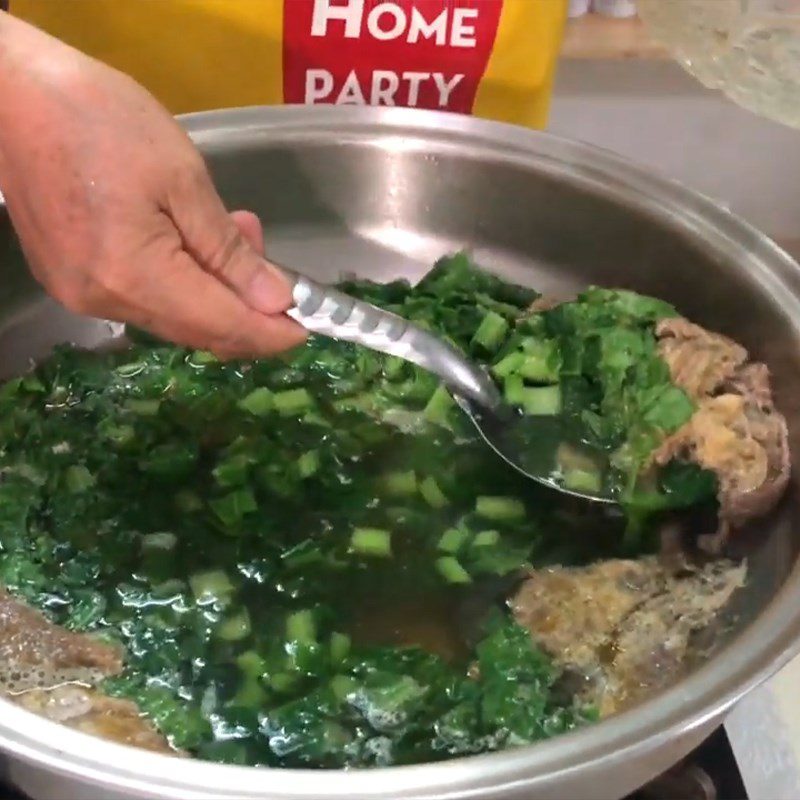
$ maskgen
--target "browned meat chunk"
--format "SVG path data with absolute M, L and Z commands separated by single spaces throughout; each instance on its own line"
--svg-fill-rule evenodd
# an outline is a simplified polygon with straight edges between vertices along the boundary
M 90 687 L 106 677 L 120 672 L 123 666 L 119 649 L 85 634 L 71 632 L 48 621 L 42 614 L 0 590 L 0 695 L 36 713 L 84 732 L 94 734 L 117 742 L 165 752 L 172 752 L 170 745 L 141 715 L 133 702 L 111 698 Z
M 512 601 L 512 607 L 516 620 L 535 634 L 550 652 L 559 654 L 563 661 L 589 671 L 597 652 L 620 623 L 646 595 L 654 591 L 655 575 L 646 561 L 611 560 L 597 563 L 589 569 L 554 568 L 536 571 L 525 581 Z
M 724 381 L 733 377 L 737 369 L 747 361 L 747 351 L 735 342 L 721 335 L 712 333 L 682 318 L 669 318 L 659 322 L 656 327 L 659 353 L 669 366 L 673 382 L 682 388 L 695 400 L 712 394 Z
M 744 583 L 745 567 L 726 561 L 715 562 L 702 568 L 672 573 L 655 558 L 632 561 L 615 560 L 602 562 L 583 568 L 552 568 L 532 572 L 510 603 L 516 620 L 531 631 L 532 637 L 564 668 L 582 678 L 586 699 L 597 704 L 604 715 L 616 712 L 638 701 L 649 691 L 667 686 L 682 674 L 688 665 L 693 634 L 706 627 L 726 604 L 735 590 Z
M 12 698 L 15 702 L 28 710 L 82 732 L 120 743 L 158 752 L 177 754 L 168 743 L 141 715 L 136 705 L 129 701 L 108 697 L 92 689 L 77 685 L 64 685 L 49 690 L 37 689 L 25 692 Z
M 652 691 L 665 687 L 686 671 L 690 654 L 693 635 L 707 628 L 728 603 L 736 589 L 745 584 L 745 566 L 717 560 L 684 577 L 667 576 L 664 592 L 648 598 L 623 621 L 616 632 L 613 654 L 604 705 L 608 711 L 625 708 L 636 702 Z
M 40 613 L 14 598 L 0 589 L 0 691 L 13 692 L 41 686 L 43 681 L 52 684 L 75 680 L 91 683 L 120 671 L 122 667 L 121 653 L 118 649 L 86 635 L 70 632 L 51 623 Z
M 692 461 L 716 473 L 719 482 L 720 526 L 715 536 L 704 537 L 700 544 L 717 553 L 727 540 L 730 530 L 768 512 L 777 504 L 787 485 L 790 473 L 790 459 L 786 419 L 774 408 L 767 367 L 760 363 L 747 363 L 747 351 L 727 338 L 711 333 L 683 319 L 669 319 L 659 323 L 656 329 L 661 355 L 668 363 L 673 381 L 684 389 L 698 404 L 697 410 L 687 424 L 663 442 L 653 455 L 654 463 L 662 465 L 675 458 Z
M 550 295 L 542 295 L 535 300 L 534 300 L 526 310 L 526 314 L 534 314 L 550 310 L 565 302 L 564 299 L 555 297 Z

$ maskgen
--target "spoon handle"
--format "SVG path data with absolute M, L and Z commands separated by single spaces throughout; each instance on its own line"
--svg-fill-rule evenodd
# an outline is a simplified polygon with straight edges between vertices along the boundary
M 437 375 L 457 394 L 465 396 L 485 408 L 494 409 L 501 403 L 500 395 L 492 380 L 483 369 L 467 360 L 461 352 L 452 345 L 397 315 L 352 297 L 331 287 L 319 284 L 302 275 L 295 274 L 283 269 L 291 283 L 294 306 L 285 313 L 309 331 L 336 339 L 357 343 L 370 349 L 398 357 L 415 364 Z

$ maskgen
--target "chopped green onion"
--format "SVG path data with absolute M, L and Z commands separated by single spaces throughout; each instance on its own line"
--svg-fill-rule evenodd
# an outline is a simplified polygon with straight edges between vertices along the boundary
M 556 383 L 559 378 L 559 357 L 557 343 L 551 340 L 527 339 L 523 344 L 525 353 L 523 359 L 516 371 L 525 379 L 540 383 Z
M 472 578 L 455 557 L 451 556 L 444 556 L 436 560 L 436 568 L 448 583 L 457 584 L 466 584 L 471 582 Z
M 494 530 L 485 530 L 487 531 L 482 531 L 476 534 L 471 544 L 474 547 L 479 547 L 496 546 L 500 540 L 500 535 L 498 531 Z
M 600 494 L 602 487 L 602 479 L 599 472 L 580 469 L 572 469 L 565 472 L 563 476 L 563 485 L 567 488 L 575 491 L 596 494 Z
M 523 404 L 526 390 L 522 377 L 516 374 L 512 374 L 504 380 L 504 395 L 506 402 L 511 405 L 520 406 Z
M 267 415 L 272 411 L 274 397 L 272 392 L 263 386 L 255 389 L 248 394 L 237 403 L 237 407 L 255 416 L 263 417 Z
M 525 353 L 518 351 L 514 351 L 505 356 L 492 367 L 492 371 L 496 377 L 503 379 L 508 377 L 517 372 L 519 368 L 525 359 Z
M 427 476 L 419 485 L 419 489 L 420 493 L 425 500 L 432 508 L 439 509 L 446 507 L 449 503 L 449 500 L 432 476 Z
M 441 551 L 452 554 L 457 553 L 469 536 L 469 532 L 466 529 L 452 528 L 445 531 L 440 538 L 437 547 Z
M 476 513 L 483 518 L 499 522 L 515 522 L 522 521 L 526 515 L 525 505 L 518 499 L 513 497 L 499 496 L 481 496 L 476 499 Z
M 293 613 L 288 616 L 286 622 L 286 640 L 299 642 L 305 644 L 310 644 L 317 641 L 317 635 L 316 624 L 313 612 L 309 609 L 304 609 Z
M 156 416 L 159 412 L 161 405 L 161 401 L 157 399 L 142 399 L 130 398 L 123 403 L 126 409 L 140 416 Z
M 267 670 L 266 663 L 262 657 L 256 651 L 250 650 L 242 653 L 236 658 L 236 664 L 245 676 L 252 678 L 259 678 L 263 676 Z
M 351 552 L 360 553 L 358 554 L 380 557 L 391 557 L 392 553 L 391 548 L 391 535 L 389 531 L 381 529 L 369 528 L 355 528 L 351 535 L 350 548 Z
M 141 546 L 144 551 L 154 551 L 161 552 L 173 550 L 177 544 L 177 536 L 171 532 L 156 532 L 143 535 L 142 537 Z
M 299 388 L 278 392 L 273 395 L 274 407 L 277 412 L 283 416 L 288 416 L 299 415 L 310 410 L 314 404 L 313 398 L 306 388 Z
M 320 459 L 318 451 L 312 450 L 301 455 L 297 461 L 298 473 L 302 479 L 306 479 L 316 474 L 320 466 Z
M 522 406 L 526 414 L 534 416 L 554 416 L 561 412 L 562 404 L 561 390 L 559 386 L 547 386 L 543 387 L 524 387 L 520 400 L 517 404 Z
M 209 501 L 209 505 L 223 524 L 228 527 L 235 525 L 247 514 L 256 511 L 258 507 L 256 500 L 251 490 L 246 488 L 233 491 L 222 497 Z
M 85 465 L 71 465 L 66 470 L 64 476 L 64 481 L 66 489 L 72 493 L 78 493 L 83 492 L 95 485 L 96 481 L 95 477 Z
M 427 403 L 423 411 L 424 417 L 430 422 L 441 425 L 446 425 L 449 413 L 455 403 L 450 393 L 444 385 L 440 385 L 433 393 Z
M 210 570 L 204 572 L 196 573 L 189 578 L 189 584 L 193 594 L 198 603 L 220 602 L 224 604 L 229 600 L 234 591 L 234 587 L 226 573 L 221 570 Z
M 216 629 L 216 633 L 217 637 L 225 641 L 239 641 L 249 636 L 251 629 L 251 624 L 249 614 L 246 608 L 242 608 L 237 612 L 223 620 Z
M 351 644 L 351 638 L 345 634 L 337 632 L 332 632 L 329 643 L 331 659 L 333 663 L 337 664 L 343 661 L 347 656 L 350 650 Z
M 404 472 L 393 472 L 382 477 L 382 485 L 386 493 L 392 496 L 399 497 L 408 497 L 413 496 L 417 493 L 418 485 L 417 477 L 415 471 L 412 470 Z
M 504 317 L 494 311 L 488 311 L 481 322 L 472 339 L 472 345 L 479 345 L 487 351 L 492 352 L 497 350 L 508 332 L 509 326 Z

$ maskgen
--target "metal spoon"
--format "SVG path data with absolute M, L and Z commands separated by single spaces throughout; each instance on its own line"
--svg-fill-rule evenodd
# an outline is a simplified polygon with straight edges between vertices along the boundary
M 371 304 L 354 298 L 329 286 L 318 284 L 306 277 L 284 270 L 291 281 L 294 305 L 286 314 L 310 331 L 336 339 L 357 343 L 370 349 L 402 358 L 435 374 L 451 389 L 459 405 L 473 423 L 483 439 L 506 462 L 528 478 L 560 492 L 598 502 L 614 502 L 609 497 L 584 493 L 566 488 L 553 476 L 553 472 L 542 465 L 531 467 L 531 461 L 515 447 L 514 427 L 521 419 L 519 414 L 505 403 L 496 385 L 484 369 L 465 358 L 461 352 L 447 342 L 401 317 Z M 553 418 L 538 418 L 543 440 L 553 436 Z

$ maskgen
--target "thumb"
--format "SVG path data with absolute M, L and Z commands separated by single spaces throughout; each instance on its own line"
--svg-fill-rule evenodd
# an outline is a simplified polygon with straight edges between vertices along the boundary
M 215 190 L 208 173 L 203 169 L 202 174 L 197 176 L 189 191 L 174 191 L 169 198 L 169 213 L 181 235 L 184 248 L 205 271 L 213 275 L 237 294 L 249 307 L 266 315 L 275 315 L 285 311 L 292 306 L 291 285 L 279 269 L 264 259 L 261 226 L 257 216 L 248 212 L 235 212 L 229 215 Z

